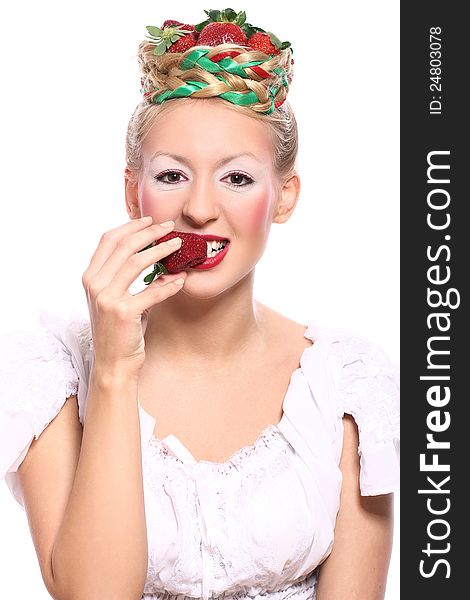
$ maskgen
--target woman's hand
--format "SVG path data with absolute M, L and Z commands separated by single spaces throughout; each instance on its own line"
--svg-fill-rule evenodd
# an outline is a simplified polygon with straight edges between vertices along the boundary
M 91 323 L 95 357 L 95 366 L 114 372 L 126 368 L 126 372 L 137 376 L 145 361 L 145 347 L 144 336 L 149 310 L 152 306 L 177 293 L 183 287 L 175 281 L 188 274 L 184 271 L 179 273 L 160 276 L 144 290 L 134 295 L 130 294 L 129 287 L 146 268 L 178 249 L 181 244 L 181 239 L 177 238 L 158 244 L 141 252 L 141 250 L 173 229 L 174 223 L 168 227 L 152 224 L 151 219 L 137 219 L 104 233 L 92 258 L 88 267 L 81 278 L 86 294 Z M 177 239 L 177 245 L 171 245 Z

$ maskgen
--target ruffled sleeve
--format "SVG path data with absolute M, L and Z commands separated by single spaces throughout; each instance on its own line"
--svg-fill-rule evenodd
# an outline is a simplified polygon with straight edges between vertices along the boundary
M 11 331 L 0 335 L 0 478 L 4 478 L 11 492 L 20 505 L 24 505 L 18 483 L 17 470 L 24 459 L 33 440 L 37 439 L 50 422 L 56 417 L 67 398 L 80 392 L 79 399 L 79 417 L 83 426 L 84 418 L 88 362 L 84 358 L 86 339 L 83 335 L 85 320 L 75 317 L 67 321 L 41 310 L 40 317 L 40 326 L 35 329 Z
M 363 337 L 342 333 L 332 339 L 333 351 L 338 360 L 339 368 L 337 395 L 341 415 L 348 414 L 352 415 L 358 427 L 359 437 L 360 473 L 360 484 L 361 494 L 365 496 L 389 493 L 399 490 L 400 477 L 399 472 L 400 450 L 399 415 L 399 369 L 380 347 Z

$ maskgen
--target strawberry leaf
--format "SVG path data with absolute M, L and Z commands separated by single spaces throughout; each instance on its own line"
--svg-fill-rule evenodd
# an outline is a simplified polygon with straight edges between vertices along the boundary
M 280 45 L 280 49 L 283 50 L 291 46 L 291 43 L 287 41 L 284 42 Z
M 209 20 L 209 19 L 196 25 L 195 24 L 195 29 L 199 34 L 205 26 L 212 22 L 213 21 Z
M 221 11 L 219 10 L 208 10 L 210 11 L 205 11 L 211 21 L 220 22 L 221 20 Z
M 242 25 L 246 22 L 246 15 L 245 11 L 240 11 L 237 16 L 235 22 L 237 24 L 241 26 Z
M 246 33 L 248 40 L 254 33 L 259 32 L 265 33 L 265 30 L 261 28 L 252 25 L 252 24 L 248 23 L 244 23 L 241 28 Z
M 161 37 L 163 33 L 163 32 L 160 28 L 153 26 L 146 26 L 147 31 L 149 32 L 151 36 L 156 37 Z
M 281 44 L 281 41 L 271 32 L 267 32 L 269 36 L 271 43 L 277 48 L 279 48 Z
M 248 39 L 255 33 L 255 29 L 248 24 L 245 24 L 241 26 L 242 31 L 244 32 Z
M 227 8 L 223 10 L 222 9 L 221 17 L 223 21 L 233 22 L 236 20 L 239 15 L 231 8 Z
M 173 35 L 172 35 L 170 39 L 173 44 L 175 42 L 183 36 L 176 34 L 175 34 Z
M 165 41 L 155 46 L 153 53 L 155 55 L 160 56 L 164 54 L 167 48 L 167 44 L 166 41 Z

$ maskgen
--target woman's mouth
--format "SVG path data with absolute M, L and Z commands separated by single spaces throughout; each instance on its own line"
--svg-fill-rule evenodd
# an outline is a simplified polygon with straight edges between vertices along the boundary
M 214 267 L 222 261 L 224 257 L 227 253 L 229 248 L 230 242 L 229 240 L 214 240 L 212 241 L 206 240 L 207 248 L 207 256 L 206 260 L 202 263 L 193 266 L 192 269 L 206 269 Z
M 213 241 L 206 241 L 207 247 L 207 256 L 208 258 L 213 257 L 219 252 L 227 245 L 228 241 L 228 240 L 219 241 L 221 240 L 215 240 Z

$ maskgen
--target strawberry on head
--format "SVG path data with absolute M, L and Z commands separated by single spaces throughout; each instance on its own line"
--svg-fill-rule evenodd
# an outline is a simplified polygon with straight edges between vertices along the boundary
M 160 28 L 152 26 L 147 26 L 147 30 L 150 34 L 150 38 L 155 45 L 154 54 L 161 55 L 167 51 L 174 53 L 177 52 L 182 52 L 196 45 L 198 34 L 195 30 L 194 25 L 184 24 L 178 21 L 172 20 L 166 20 Z
M 253 49 L 260 50 L 268 54 L 279 54 L 280 51 L 290 46 L 290 42 L 282 42 L 273 34 L 251 24 L 246 22 L 246 15 L 245 11 L 235 12 L 232 8 L 228 8 L 221 10 L 204 10 L 209 18 L 195 26 L 196 32 L 199 32 L 198 45 L 205 45 L 216 46 L 216 45 L 229 42 L 247 46 Z
M 288 42 L 282 42 L 273 34 L 269 32 L 256 31 L 249 39 L 248 44 L 252 49 L 261 51 L 269 55 L 278 55 L 282 49 L 289 47 L 290 43 Z
M 209 18 L 195 26 L 196 31 L 199 32 L 198 45 L 204 45 L 215 46 L 225 43 L 233 43 L 241 45 L 246 45 L 249 37 L 253 34 L 256 28 L 246 22 L 246 14 L 243 10 L 237 13 L 232 8 L 228 8 L 221 10 L 204 10 Z
M 199 35 L 198 45 L 216 46 L 225 43 L 231 43 L 241 45 L 247 45 L 247 39 L 246 35 L 238 25 L 231 23 L 213 22 L 206 25 Z
M 154 54 L 161 55 L 167 51 L 175 53 L 181 53 L 196 45 L 214 46 L 227 43 L 232 43 L 263 52 L 268 55 L 277 55 L 282 50 L 290 46 L 290 42 L 282 42 L 272 33 L 246 22 L 246 11 L 235 12 L 231 7 L 221 10 L 204 10 L 207 16 L 206 20 L 195 25 L 185 24 L 179 21 L 171 19 L 165 20 L 161 28 L 151 26 L 147 26 L 151 41 L 155 44 Z

